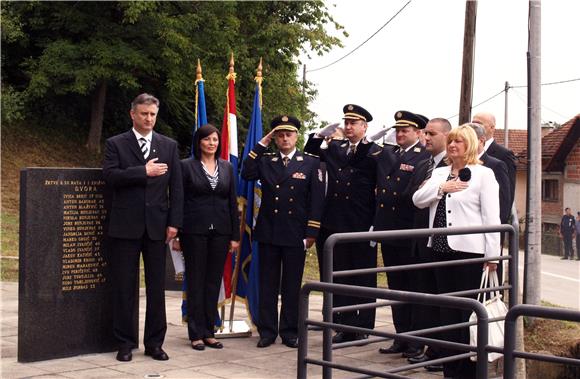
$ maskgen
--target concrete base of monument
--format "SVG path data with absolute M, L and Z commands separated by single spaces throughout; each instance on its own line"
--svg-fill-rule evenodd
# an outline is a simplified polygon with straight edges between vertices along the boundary
M 232 321 L 224 321 L 223 325 L 223 329 L 218 330 L 215 334 L 215 339 L 226 338 L 232 338 L 251 337 L 252 333 L 251 326 L 244 320 L 234 320 Z

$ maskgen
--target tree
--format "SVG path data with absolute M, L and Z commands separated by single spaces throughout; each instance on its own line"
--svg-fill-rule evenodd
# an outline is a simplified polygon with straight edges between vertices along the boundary
M 10 88 L 11 99 L 22 98 L 29 118 L 46 121 L 48 113 L 51 122 L 75 124 L 87 131 L 87 148 L 98 151 L 101 144 L 101 135 L 117 132 L 129 125 L 127 105 L 136 94 L 147 91 L 159 97 L 162 102 L 158 122 L 159 129 L 178 138 L 183 146 L 189 144 L 193 122 L 195 66 L 198 57 L 202 60 L 210 122 L 219 125 L 225 97 L 227 67 L 230 51 L 235 55 L 238 80 L 236 84 L 241 127 L 248 124 L 253 94 L 253 76 L 259 57 L 264 58 L 264 114 L 267 119 L 277 113 L 293 113 L 304 119 L 312 117 L 312 112 L 303 110 L 303 105 L 313 98 L 315 91 L 309 87 L 305 97 L 296 76 L 299 52 L 308 44 L 313 51 L 322 54 L 340 43 L 338 38 L 329 36 L 323 27 L 330 22 L 339 31 L 342 27 L 335 23 L 322 2 L 88 2 L 7 2 L 2 5 L 2 83 Z

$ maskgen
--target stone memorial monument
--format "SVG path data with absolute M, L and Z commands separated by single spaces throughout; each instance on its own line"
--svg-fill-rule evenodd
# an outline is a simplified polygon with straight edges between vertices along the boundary
M 117 348 L 112 331 L 112 301 L 107 264 L 105 240 L 106 204 L 105 183 L 100 169 L 64 168 L 29 168 L 21 170 L 20 214 L 18 361 L 27 362 L 66 357 L 82 354 L 113 351 Z

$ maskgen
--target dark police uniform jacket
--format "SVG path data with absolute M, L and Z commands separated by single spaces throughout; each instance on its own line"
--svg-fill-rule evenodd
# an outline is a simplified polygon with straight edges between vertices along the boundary
M 284 167 L 280 154 L 265 153 L 267 148 L 258 143 L 244 160 L 242 170 L 242 177 L 247 180 L 260 180 L 262 192 L 261 203 L 254 232 L 254 239 L 260 242 L 282 246 L 303 246 L 304 238 L 316 238 L 320 228 L 320 223 L 324 198 L 324 179 L 319 167 L 319 158 L 303 153 L 297 150 L 288 165 Z
M 412 199 L 412 195 L 406 191 L 418 163 L 425 159 L 429 158 L 429 154 L 422 144 L 418 143 L 400 156 L 397 152 L 398 147 L 385 147 L 382 153 L 377 156 L 377 203 L 374 221 L 374 231 L 387 230 L 410 229 L 413 225 L 413 217 L 415 209 Z M 407 239 L 403 240 L 390 240 L 388 244 L 397 246 L 410 245 L 410 241 Z
M 372 156 L 380 153 L 381 149 L 376 143 L 359 143 L 353 157 L 348 158 L 347 154 L 349 146 L 349 140 L 332 140 L 328 145 L 328 149 L 320 149 L 323 138 L 315 138 L 312 134 L 305 147 L 305 151 L 320 156 L 321 160 L 326 163 L 328 178 L 328 186 L 325 203 L 322 224 L 325 228 L 335 232 L 349 232 L 368 231 L 372 224 L 375 204 L 376 161 Z

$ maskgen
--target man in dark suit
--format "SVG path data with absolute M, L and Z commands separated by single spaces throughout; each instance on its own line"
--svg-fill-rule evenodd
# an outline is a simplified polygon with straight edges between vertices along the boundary
M 424 116 L 406 111 L 400 111 L 395 114 L 396 139 L 398 146 L 392 147 L 390 152 L 386 149 L 378 156 L 377 173 L 377 200 L 374 227 L 374 231 L 407 229 L 411 229 L 413 225 L 414 206 L 412 200 L 412 194 L 405 192 L 413 175 L 415 168 L 419 162 L 428 158 L 429 154 L 419 140 L 420 133 L 426 126 L 428 119 Z M 385 267 L 416 263 L 411 254 L 411 239 L 405 238 L 401 239 L 381 241 L 381 250 Z M 397 333 L 407 332 L 411 330 L 411 304 L 392 305 L 392 317 Z M 418 343 L 408 343 L 395 339 L 393 345 L 388 348 L 380 348 L 380 352 L 386 354 L 402 353 L 404 357 L 408 358 L 420 355 L 423 351 Z M 413 275 L 407 271 L 387 273 L 388 285 L 390 289 L 407 291 L 413 288 Z M 396 156 L 394 164 L 390 161 L 392 155 Z
M 140 94 L 132 103 L 130 113 L 134 127 L 126 132 L 110 138 L 106 141 L 103 174 L 106 182 L 113 192 L 108 233 L 111 241 L 111 264 L 114 287 L 114 334 L 119 344 L 118 361 L 131 361 L 133 349 L 138 347 L 138 328 L 134 321 L 136 298 L 139 280 L 139 260 L 142 251 L 145 270 L 147 304 L 144 337 L 145 354 L 156 360 L 167 360 L 168 356 L 162 348 L 166 331 L 165 295 L 164 291 L 165 273 L 166 243 L 177 234 L 178 228 L 182 226 L 183 200 L 182 177 L 177 145 L 175 141 L 153 131 L 160 102 L 150 94 Z
M 429 121 L 424 131 L 426 151 L 430 153 L 431 157 L 420 162 L 416 167 L 406 192 L 407 196 L 412 196 L 415 192 L 431 175 L 433 169 L 447 165 L 445 160 L 447 136 L 452 128 L 448 120 L 443 118 L 434 118 Z M 417 330 L 440 326 L 439 311 L 438 307 L 411 305 L 411 330 Z M 439 293 L 434 269 L 423 269 L 412 272 L 414 289 L 417 292 L 435 294 Z M 432 248 L 427 246 L 428 236 L 412 239 L 412 255 L 417 263 L 425 263 L 439 261 L 434 254 Z M 429 209 L 419 209 L 415 207 L 413 215 L 413 229 L 429 228 Z M 440 348 L 431 345 L 423 354 L 408 358 L 409 363 L 418 363 L 435 359 L 440 357 Z M 430 365 L 425 368 L 430 371 L 443 371 L 442 365 Z M 428 337 L 436 337 L 435 334 Z
M 510 178 L 506 164 L 502 161 L 491 156 L 483 149 L 486 141 L 486 137 L 484 129 L 480 124 L 474 123 L 469 124 L 474 130 L 479 141 L 478 151 L 480 161 L 481 159 L 483 165 L 493 170 L 496 180 L 499 185 L 500 215 L 500 219 L 503 224 L 508 222 L 511 210 L 513 200 L 510 195 Z
M 486 139 L 484 149 L 486 153 L 490 156 L 500 160 L 505 163 L 507 169 L 509 182 L 510 210 L 511 215 L 511 206 L 515 198 L 516 166 L 516 160 L 512 151 L 501 145 L 496 142 L 493 137 L 496 125 L 495 117 L 490 113 L 482 112 L 474 115 L 472 119 L 472 123 L 478 123 L 484 127 Z
M 242 177 L 247 180 L 260 180 L 262 187 L 262 197 L 253 237 L 259 244 L 259 313 L 257 324 L 260 337 L 257 347 L 262 348 L 267 347 L 274 343 L 279 333 L 285 346 L 294 348 L 298 347 L 297 335 L 298 329 L 298 310 L 299 296 L 305 260 L 305 251 L 313 245 L 320 229 L 320 223 L 324 198 L 324 178 L 319 166 L 319 159 L 296 149 L 297 133 L 301 124 L 295 117 L 285 115 L 274 118 L 271 124 L 272 131 L 265 136 L 250 152 L 243 162 Z M 274 154 L 264 153 L 273 138 L 279 151 Z M 280 318 L 278 325 L 278 295 L 281 291 L 282 302 Z
M 326 163 L 328 178 L 328 187 L 325 201 L 321 232 L 316 242 L 318 260 L 320 268 L 324 265 L 323 248 L 325 242 L 330 235 L 335 233 L 368 231 L 372 224 L 375 203 L 376 161 L 372 154 L 380 154 L 381 148 L 373 142 L 368 142 L 364 137 L 372 115 L 363 107 L 353 104 L 348 104 L 343 107 L 345 140 L 330 140 L 326 149 L 320 148 L 324 138 L 331 135 L 339 124 L 330 125 L 317 134 L 311 135 L 305 147 L 305 151 L 320 156 L 321 161 Z M 367 241 L 337 245 L 334 250 L 333 261 L 333 270 L 337 271 L 377 267 L 376 247 L 371 247 Z M 375 308 L 350 312 L 344 312 L 336 315 L 335 322 L 370 329 L 374 329 L 375 317 Z M 376 288 L 376 274 L 345 277 L 337 279 L 338 283 Z M 355 297 L 336 294 L 333 297 L 335 307 L 374 302 L 373 299 Z M 367 335 L 342 332 L 338 332 L 333 338 L 333 343 L 338 343 L 366 338 Z

